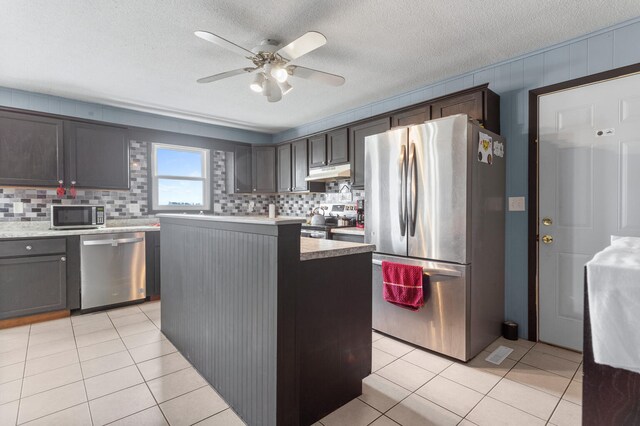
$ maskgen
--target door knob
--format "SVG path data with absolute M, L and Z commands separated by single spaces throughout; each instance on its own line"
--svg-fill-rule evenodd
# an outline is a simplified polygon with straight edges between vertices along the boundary
M 546 226 L 549 226 L 553 224 L 552 219 L 548 217 L 544 217 L 542 220 L 542 224 Z
M 551 244 L 553 241 L 553 237 L 550 235 L 544 235 L 542 238 L 543 243 L 546 244 Z

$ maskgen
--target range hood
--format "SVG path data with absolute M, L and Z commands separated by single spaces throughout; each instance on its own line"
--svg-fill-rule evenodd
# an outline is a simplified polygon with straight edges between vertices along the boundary
M 309 171 L 309 176 L 305 178 L 305 181 L 312 181 L 324 182 L 348 179 L 351 177 L 351 167 L 349 163 L 340 165 L 322 167 L 316 168 L 311 168 Z

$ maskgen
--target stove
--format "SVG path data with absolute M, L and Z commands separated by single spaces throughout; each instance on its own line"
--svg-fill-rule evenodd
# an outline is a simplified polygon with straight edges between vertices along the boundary
M 356 214 L 356 203 L 351 204 L 325 204 L 318 206 L 324 210 L 325 221 L 325 225 L 320 225 L 302 224 L 301 236 L 305 237 L 323 239 L 332 239 L 331 229 L 338 228 L 352 227 L 356 224 L 344 225 L 341 226 L 337 224 L 337 220 L 338 216 L 355 220 Z

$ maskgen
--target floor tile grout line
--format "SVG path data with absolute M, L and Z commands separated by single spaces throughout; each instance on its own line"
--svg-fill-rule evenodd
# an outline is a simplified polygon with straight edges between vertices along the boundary
M 515 409 L 537 418 L 546 422 L 548 422 L 551 417 L 555 411 L 556 407 L 560 400 L 560 398 L 549 416 L 549 419 L 543 419 L 535 415 L 525 411 L 506 402 L 498 399 L 489 395 L 492 390 L 504 379 L 512 381 L 528 387 L 528 388 L 542 392 L 557 398 L 559 398 L 548 393 L 511 379 L 508 379 L 506 376 L 518 365 L 519 361 L 507 371 L 507 372 L 481 399 L 467 414 L 464 418 L 470 421 L 472 420 L 467 419 L 468 415 L 487 397 L 504 404 L 509 406 Z M 523 357 L 533 349 L 535 345 L 529 348 Z M 546 371 L 541 369 L 539 370 Z
M 23 371 L 21 379 L 20 390 L 18 402 L 18 408 L 15 415 L 15 423 L 17 426 L 19 417 L 20 412 L 20 408 L 22 400 L 22 392 L 24 384 L 24 376 L 26 369 L 27 360 L 28 352 L 29 346 L 28 348 L 28 343 L 30 339 L 31 335 L 31 323 L 29 326 L 29 330 L 27 338 L 27 345 L 24 356 L 24 362 Z
M 138 364 L 133 357 L 129 349 L 124 341 L 123 342 L 123 343 L 130 357 L 134 362 L 134 364 L 139 373 L 142 378 L 144 384 L 151 395 L 158 409 L 167 423 L 167 424 L 171 424 L 170 423 L 153 393 L 150 388 L 145 377 L 139 367 Z M 122 340 L 122 338 L 120 332 L 116 329 L 116 331 Z M 114 323 L 113 322 L 110 316 L 109 317 L 110 319 L 112 323 Z M 160 333 L 162 333 L 163 332 L 159 329 Z M 141 311 L 142 311 L 139 307 L 137 308 Z M 146 314 L 142 313 L 146 316 Z M 190 362 L 189 365 L 191 365 Z
M 77 404 L 64 408 L 57 410 L 42 416 L 32 419 L 31 419 L 27 422 L 20 423 L 20 425 L 38 420 L 43 419 L 49 416 L 60 413 L 60 412 L 73 408 L 77 407 L 84 404 L 88 404 L 88 401 L 84 401 Z M 18 423 L 15 424 L 18 425 Z M 73 382 L 76 383 L 78 382 Z
M 78 359 L 79 366 L 82 379 L 82 382 L 85 394 L 85 401 L 87 404 L 87 408 L 89 412 L 91 424 L 93 426 L 94 422 L 89 403 L 88 393 L 86 387 L 85 376 L 80 359 L 79 349 L 77 345 L 77 342 L 75 334 L 75 330 L 72 324 L 72 332 L 74 336 L 74 340 L 76 344 L 75 346 L 76 352 Z

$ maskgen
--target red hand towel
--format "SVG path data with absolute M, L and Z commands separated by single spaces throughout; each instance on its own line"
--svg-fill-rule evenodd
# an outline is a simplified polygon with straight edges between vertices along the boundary
M 417 310 L 424 305 L 423 280 L 423 268 L 420 266 L 415 266 L 383 261 L 382 263 L 383 285 L 383 299 L 393 304 L 413 311 Z

